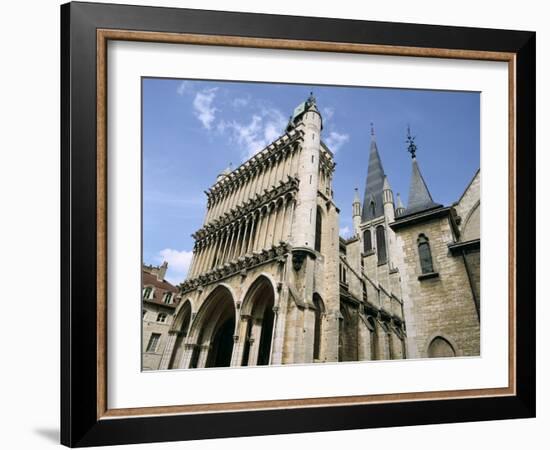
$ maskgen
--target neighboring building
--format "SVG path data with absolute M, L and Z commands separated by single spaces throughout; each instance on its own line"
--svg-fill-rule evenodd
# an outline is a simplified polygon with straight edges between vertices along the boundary
M 334 156 L 321 139 L 322 118 L 311 96 L 295 109 L 285 134 L 234 170 L 222 172 L 207 193 L 208 206 L 203 227 L 195 233 L 194 255 L 187 278 L 180 286 L 181 299 L 158 365 L 160 369 L 394 359 L 434 356 L 479 356 L 479 171 L 459 201 L 448 207 L 434 203 L 416 161 L 414 140 L 410 137 L 409 148 L 413 157 L 411 185 L 407 209 L 397 196 L 397 206 L 372 132 L 367 180 L 362 203 L 357 190 L 352 207 L 354 238 L 339 238 L 339 210 L 333 201 L 332 180 L 335 167 Z
M 142 337 L 142 370 L 154 370 L 159 369 L 160 362 L 165 350 L 166 343 L 169 337 L 169 331 L 173 321 L 175 311 L 179 302 L 178 288 L 169 283 L 164 279 L 168 265 L 165 261 L 160 267 L 143 265 L 142 272 L 142 318 L 143 322 Z

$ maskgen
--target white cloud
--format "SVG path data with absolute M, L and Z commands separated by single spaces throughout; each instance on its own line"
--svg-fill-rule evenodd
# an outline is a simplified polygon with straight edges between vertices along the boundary
M 210 130 L 215 118 L 215 113 L 219 110 L 213 106 L 213 102 L 216 96 L 216 92 L 219 88 L 210 88 L 197 92 L 193 101 L 194 114 L 206 129 Z
M 349 135 L 347 134 L 340 133 L 333 131 L 331 131 L 325 141 L 330 150 L 334 153 L 338 152 L 338 151 L 343 145 L 349 141 Z
M 223 132 L 230 130 L 232 134 L 232 139 L 241 147 L 243 160 L 247 160 L 259 151 L 279 137 L 283 133 L 286 122 L 284 115 L 278 110 L 273 108 L 267 108 L 259 111 L 252 116 L 249 122 L 243 123 L 234 120 L 230 122 L 220 122 L 217 127 L 218 131 Z
M 250 98 L 247 98 L 240 97 L 233 99 L 232 104 L 232 106 L 235 108 L 241 108 L 247 106 L 250 102 Z
M 332 119 L 333 115 L 334 117 L 335 109 L 332 107 L 326 107 L 322 108 L 322 115 L 324 122 L 326 122 Z
M 166 248 L 159 252 L 156 258 L 160 264 L 161 263 L 166 260 L 168 263 L 168 269 L 166 279 L 173 284 L 178 284 L 184 281 L 186 276 L 192 259 L 193 253 L 192 251 L 180 251 L 168 248 Z
M 189 88 L 188 83 L 188 82 L 184 80 L 178 85 L 177 90 L 176 90 L 178 95 L 183 95 L 188 88 Z
M 343 226 L 345 227 L 340 228 L 340 235 L 344 237 L 348 237 L 350 233 L 350 228 L 347 226 Z

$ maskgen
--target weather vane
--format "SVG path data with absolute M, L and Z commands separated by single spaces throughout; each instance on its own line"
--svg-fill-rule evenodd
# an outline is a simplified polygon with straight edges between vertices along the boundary
M 410 153 L 412 158 L 415 159 L 417 147 L 414 141 L 416 137 L 417 136 L 411 136 L 410 125 L 408 125 L 407 130 L 407 138 L 406 142 L 408 145 L 407 151 Z
M 370 122 L 371 130 L 371 136 L 374 136 L 375 132 L 374 131 L 374 123 L 372 122 Z

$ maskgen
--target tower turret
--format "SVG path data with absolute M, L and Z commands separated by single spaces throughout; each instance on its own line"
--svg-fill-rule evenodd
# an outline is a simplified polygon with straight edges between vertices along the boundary
M 352 215 L 354 231 L 355 235 L 359 235 L 360 233 L 361 213 L 361 204 L 360 199 L 357 188 L 355 188 L 355 191 L 354 200 L 352 204 Z
M 393 193 L 389 184 L 387 177 L 385 175 L 384 179 L 382 196 L 383 200 L 384 213 L 389 223 L 394 220 L 395 216 L 394 204 Z
M 397 217 L 401 216 L 405 211 L 405 208 L 403 204 L 399 193 L 397 193 L 397 206 L 395 212 Z
M 317 199 L 319 168 L 322 120 L 321 116 L 316 106 L 315 98 L 311 94 L 307 100 L 296 108 L 292 121 L 296 129 L 303 132 L 303 137 L 299 159 L 299 170 L 300 176 L 299 189 L 296 199 L 295 219 L 293 224 L 292 243 L 294 247 L 314 250 L 317 209 Z

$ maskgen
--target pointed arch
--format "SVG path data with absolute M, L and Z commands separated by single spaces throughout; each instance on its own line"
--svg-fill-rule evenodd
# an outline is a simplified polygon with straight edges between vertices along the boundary
M 185 341 L 187 336 L 191 320 L 192 308 L 190 300 L 186 300 L 183 305 L 179 310 L 173 323 L 170 331 L 177 334 L 168 368 L 170 369 L 178 367 L 183 354 Z
M 314 335 L 313 356 L 313 360 L 319 360 L 321 355 L 321 347 L 322 325 L 322 320 L 325 313 L 325 308 L 324 303 L 321 297 L 318 293 L 314 293 L 313 298 L 313 304 L 315 307 Z
M 386 239 L 385 227 L 382 225 L 378 225 L 376 228 L 376 241 L 378 261 L 378 265 L 384 264 L 387 262 Z
M 456 357 L 456 352 L 452 344 L 445 338 L 441 336 L 435 336 L 431 341 L 428 347 L 427 353 L 429 358 L 448 357 Z
M 246 292 L 241 309 L 241 318 L 247 321 L 246 325 L 245 338 L 242 356 L 240 364 L 244 366 L 253 365 L 269 365 L 271 358 L 271 351 L 275 316 L 274 314 L 275 291 L 272 283 L 268 277 L 264 275 L 260 275 L 255 279 Z
M 363 233 L 363 245 L 364 247 L 362 252 L 367 253 L 372 250 L 372 238 L 370 229 L 366 229 Z
M 190 328 L 188 342 L 194 345 L 189 368 L 204 367 L 228 367 L 231 361 L 233 346 L 233 337 L 235 330 L 235 306 L 232 293 L 225 285 L 219 285 L 209 294 L 199 310 Z
M 434 271 L 432 256 L 429 241 L 425 234 L 420 234 L 417 240 L 419 258 L 420 262 L 421 272 L 423 274 L 435 272 Z

